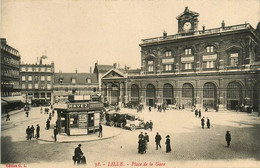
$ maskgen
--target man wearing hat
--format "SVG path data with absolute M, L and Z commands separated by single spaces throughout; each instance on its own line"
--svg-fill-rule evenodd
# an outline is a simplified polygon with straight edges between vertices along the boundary
M 73 158 L 74 162 L 74 166 L 76 162 L 77 160 L 77 165 L 80 164 L 81 157 L 83 154 L 83 152 L 81 150 L 81 144 L 79 144 L 78 147 L 76 147 L 74 151 L 74 157 Z
M 227 143 L 227 147 L 231 146 L 230 145 L 231 137 L 231 135 L 229 131 L 226 131 L 226 133 L 225 138 Z
M 156 146 L 156 150 L 158 150 L 158 145 L 161 149 L 160 140 L 161 142 L 161 137 L 157 131 L 157 133 L 155 137 Z

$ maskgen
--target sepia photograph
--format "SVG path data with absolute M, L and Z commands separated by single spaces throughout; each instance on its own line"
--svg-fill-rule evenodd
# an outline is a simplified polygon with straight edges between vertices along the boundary
M 0 168 L 70 168 L 79 166 L 89 168 L 260 168 L 260 0 L 254 0 L 0 0 L 1 16 L 0 36 L 1 42 L 1 150 Z

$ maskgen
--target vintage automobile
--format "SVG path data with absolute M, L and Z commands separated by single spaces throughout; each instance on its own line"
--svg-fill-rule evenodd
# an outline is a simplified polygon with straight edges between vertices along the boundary
M 126 123 L 125 128 L 127 128 L 131 130 L 132 131 L 138 128 L 145 128 L 145 124 L 144 120 L 140 118 L 137 114 L 129 114 L 129 112 L 126 116 Z
M 126 124 L 126 116 L 127 114 L 115 112 L 106 112 L 105 115 L 106 121 L 106 125 L 113 126 L 121 127 L 122 129 Z

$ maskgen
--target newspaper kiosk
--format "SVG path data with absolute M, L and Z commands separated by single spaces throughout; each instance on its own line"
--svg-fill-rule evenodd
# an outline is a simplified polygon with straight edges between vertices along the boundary
M 74 102 L 72 103 L 67 103 L 65 106 L 61 107 L 62 106 L 54 108 L 57 110 L 58 116 L 57 122 L 58 130 L 61 133 L 65 133 L 68 135 L 81 135 L 88 134 L 95 131 L 99 130 L 100 116 L 103 111 L 103 103 L 99 102 Z

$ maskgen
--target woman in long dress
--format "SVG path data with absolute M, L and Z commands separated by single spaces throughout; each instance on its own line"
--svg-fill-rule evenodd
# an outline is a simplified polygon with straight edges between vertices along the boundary
M 165 141 L 166 147 L 166 153 L 171 152 L 170 138 L 170 136 L 168 134 L 166 137 L 166 143 Z

